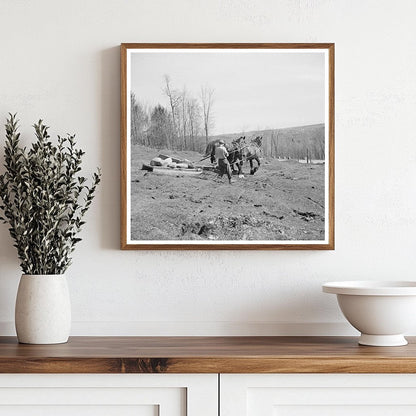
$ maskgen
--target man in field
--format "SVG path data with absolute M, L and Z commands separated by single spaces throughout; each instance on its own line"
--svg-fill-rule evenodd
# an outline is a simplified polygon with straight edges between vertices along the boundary
M 225 144 L 224 140 L 220 140 L 215 150 L 215 158 L 217 159 L 220 172 L 219 176 L 222 178 L 223 174 L 226 173 L 230 184 L 232 183 L 231 177 L 231 170 L 229 162 L 227 158 L 229 154 L 225 146 Z

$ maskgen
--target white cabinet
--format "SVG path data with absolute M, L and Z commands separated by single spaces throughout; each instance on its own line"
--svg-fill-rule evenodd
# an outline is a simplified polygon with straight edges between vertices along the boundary
M 267 374 L 263 375 L 241 374 L 222 374 L 220 378 L 220 416 L 348 416 L 353 415 L 364 416 L 414 416 L 416 412 L 416 376 L 403 374 L 373 374 L 369 375 L 353 374 Z
M 416 412 L 416 375 L 396 374 L 375 374 L 369 375 L 349 374 L 220 374 L 114 374 L 0 374 L 0 416 L 219 416 L 361 416 L 414 416 Z
M 101 375 L 91 374 L 61 374 L 57 375 L 37 374 L 0 374 L 0 416 L 136 416 L 218 416 L 218 374 L 201 375 L 197 374 L 105 374 Z

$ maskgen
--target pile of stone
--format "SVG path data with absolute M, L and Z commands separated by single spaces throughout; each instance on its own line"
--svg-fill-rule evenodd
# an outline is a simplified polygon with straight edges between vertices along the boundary
M 161 154 L 157 157 L 153 158 L 150 162 L 150 166 L 162 167 L 171 168 L 191 169 L 195 168 L 194 164 L 190 161 L 186 159 L 179 159 Z

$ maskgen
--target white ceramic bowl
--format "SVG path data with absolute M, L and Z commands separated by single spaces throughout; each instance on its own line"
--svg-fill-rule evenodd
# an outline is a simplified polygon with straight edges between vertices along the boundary
M 336 294 L 339 306 L 345 317 L 361 334 L 358 344 L 376 346 L 399 346 L 408 344 L 403 335 L 416 321 L 416 282 L 410 281 L 346 281 L 344 282 L 331 282 L 323 285 L 323 292 Z

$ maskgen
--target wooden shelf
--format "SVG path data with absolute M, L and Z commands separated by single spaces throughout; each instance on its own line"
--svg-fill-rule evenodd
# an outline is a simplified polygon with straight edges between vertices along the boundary
M 409 345 L 402 347 L 374 347 L 358 346 L 356 337 L 71 337 L 67 344 L 51 345 L 32 345 L 18 344 L 16 337 L 0 337 L 0 373 L 416 373 L 416 338 L 409 338 Z

